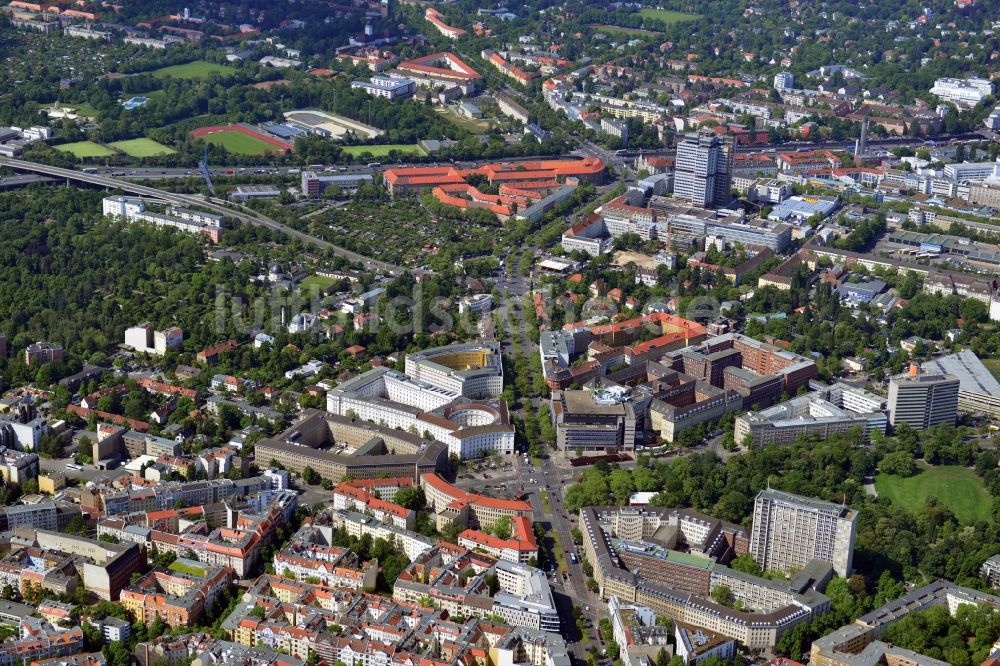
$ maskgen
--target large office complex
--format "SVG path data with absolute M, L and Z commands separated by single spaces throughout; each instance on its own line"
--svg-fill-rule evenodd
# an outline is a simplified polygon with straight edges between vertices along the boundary
M 493 344 L 470 343 L 436 348 L 408 355 L 406 361 L 406 374 L 385 368 L 374 368 L 339 385 L 327 393 L 327 409 L 331 414 L 382 424 L 388 428 L 417 434 L 444 443 L 450 453 L 467 459 L 493 451 L 512 453 L 514 444 L 514 433 L 505 402 L 498 399 L 504 383 L 498 350 Z
M 888 420 L 885 411 L 885 400 L 867 391 L 843 384 L 836 385 L 805 395 L 796 397 L 764 410 L 744 413 L 736 419 L 734 436 L 736 441 L 741 444 L 749 440 L 755 447 L 770 443 L 779 444 L 789 444 L 804 436 L 816 436 L 822 439 L 837 433 L 845 433 L 857 427 L 868 438 L 872 432 L 886 433 Z
M 405 361 L 405 373 L 416 380 L 456 392 L 463 397 L 475 399 L 497 398 L 503 390 L 503 374 L 499 343 L 491 342 L 475 342 L 450 345 L 428 349 L 408 354 Z
M 80 536 L 39 529 L 20 528 L 14 532 L 15 540 L 24 546 L 19 552 L 25 555 L 20 583 L 15 583 L 15 587 L 20 586 L 23 592 L 25 584 L 33 584 L 27 579 L 35 579 L 38 587 L 52 589 L 49 574 L 61 570 L 71 577 L 78 577 L 86 590 L 104 600 L 118 600 L 121 590 L 130 584 L 131 575 L 146 568 L 146 552 L 134 543 L 109 543 Z M 52 564 L 34 570 L 30 561 L 32 548 L 49 553 L 48 561 Z M 71 561 L 71 566 L 64 566 L 58 562 Z
M 587 453 L 623 450 L 634 450 L 636 418 L 631 399 L 626 393 L 611 391 L 594 392 L 583 390 L 568 390 L 552 393 L 552 416 L 555 423 L 557 438 L 557 447 L 562 451 Z
M 991 80 L 976 78 L 950 78 L 946 77 L 937 79 L 929 92 L 944 100 L 952 102 L 963 108 L 972 108 L 993 92 L 993 85 Z
M 933 358 L 921 364 L 921 371 L 929 375 L 951 375 L 959 378 L 958 409 L 964 412 L 976 414 L 984 414 L 991 417 L 1000 417 L 1000 384 L 972 350 L 965 349 L 956 353 Z
M 742 642 L 748 647 L 762 649 L 773 647 L 780 637 L 799 623 L 807 622 L 830 609 L 830 601 L 822 592 L 832 573 L 832 567 L 822 562 L 812 562 L 788 581 L 766 579 L 739 572 L 725 565 L 738 555 L 747 552 L 748 538 L 744 528 L 687 509 L 647 508 L 584 507 L 580 512 L 580 527 L 583 537 L 582 551 L 592 566 L 600 597 L 644 607 L 682 623 Z M 709 595 L 718 587 L 727 587 L 740 602 L 739 610 L 716 603 Z
M 763 570 L 776 570 L 788 573 L 802 569 L 815 559 L 830 564 L 839 576 L 846 577 L 851 575 L 857 512 L 844 506 L 771 489 L 760 491 L 755 501 L 753 527 L 750 543 L 750 554 Z
M 912 364 L 908 373 L 893 377 L 889 385 L 889 418 L 893 428 L 904 422 L 918 430 L 923 430 L 942 423 L 954 424 L 957 418 L 960 383 L 959 377 L 948 374 L 921 374 L 919 366 Z
M 301 474 L 305 467 L 310 467 L 324 478 L 339 480 L 347 475 L 353 478 L 376 478 L 382 476 L 408 476 L 416 480 L 422 473 L 445 468 L 449 450 L 445 444 L 403 431 L 352 418 L 313 409 L 305 411 L 301 420 L 277 436 L 259 441 L 255 448 L 256 459 L 267 462 L 276 461 L 289 470 Z
M 505 518 L 512 520 L 525 517 L 529 522 L 534 518 L 530 502 L 518 499 L 499 499 L 466 491 L 449 483 L 436 473 L 428 473 L 421 476 L 420 485 L 425 494 L 428 511 L 434 515 L 439 529 L 453 522 L 475 529 L 493 529 L 499 521 Z
M 674 196 L 690 201 L 694 205 L 705 207 L 727 204 L 731 199 L 730 191 L 732 166 L 734 151 L 732 143 L 713 132 L 704 130 L 695 135 L 690 135 L 677 146 L 674 186 Z

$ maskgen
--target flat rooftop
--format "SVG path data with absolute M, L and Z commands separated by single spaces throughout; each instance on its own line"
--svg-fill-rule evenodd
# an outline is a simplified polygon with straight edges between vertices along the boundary
M 607 404 L 598 404 L 595 399 L 594 393 L 586 390 L 569 390 L 562 393 L 567 413 L 583 414 L 582 413 L 612 416 L 624 414 L 625 411 L 623 403 Z
M 922 371 L 931 375 L 937 374 L 952 375 L 958 377 L 960 381 L 960 390 L 992 396 L 1000 398 L 1000 384 L 975 354 L 970 350 L 966 349 L 959 352 L 931 360 L 921 364 Z

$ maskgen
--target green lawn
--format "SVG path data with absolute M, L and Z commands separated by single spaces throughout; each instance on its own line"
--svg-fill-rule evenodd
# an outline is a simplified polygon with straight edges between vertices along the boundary
M 386 157 L 391 150 L 395 150 L 402 154 L 413 155 L 425 155 L 424 151 L 416 144 L 390 144 L 388 145 L 354 146 L 346 146 L 342 147 L 343 152 L 355 157 L 369 152 L 373 157 Z
M 205 78 L 214 73 L 218 73 L 223 75 L 235 73 L 235 69 L 231 67 L 200 60 L 178 65 L 174 65 L 161 68 L 151 72 L 156 76 L 160 78 L 168 76 L 183 79 L 192 79 Z
M 649 8 L 642 8 L 639 13 L 643 17 L 658 20 L 667 24 L 671 24 L 694 20 L 702 18 L 700 14 L 691 14 L 669 10 Z
M 78 104 L 73 104 L 61 105 L 72 109 L 82 115 L 93 118 L 96 118 L 100 115 L 96 108 L 87 103 L 82 103 Z
M 982 358 L 981 361 L 985 367 L 989 370 L 994 377 L 1000 381 L 1000 359 L 988 358 Z
M 201 567 L 197 567 L 183 563 L 179 561 L 173 561 L 168 568 L 172 571 L 187 574 L 192 576 L 205 577 L 205 569 Z
M 279 151 L 277 147 L 244 133 L 235 131 L 223 131 L 210 134 L 200 138 L 214 145 L 219 145 L 223 147 L 230 153 L 248 155 L 258 155 Z
M 615 35 L 627 38 L 645 38 L 662 35 L 663 33 L 645 29 L 621 27 L 608 24 L 591 24 L 590 27 L 601 32 L 614 36 Z
M 880 497 L 885 497 L 895 504 L 911 512 L 917 512 L 924 506 L 927 498 L 933 496 L 950 509 L 961 522 L 970 523 L 979 520 L 988 520 L 991 516 L 991 498 L 985 489 L 983 481 L 969 468 L 957 466 L 944 466 L 932 467 L 926 466 L 922 472 L 912 477 L 906 478 L 882 473 L 877 475 L 874 484 Z
M 104 146 L 91 141 L 83 141 L 72 143 L 56 146 L 57 150 L 70 153 L 79 159 L 91 157 L 105 157 L 113 155 L 114 151 Z
M 171 148 L 148 138 L 138 138 L 138 139 L 119 141 L 108 145 L 125 153 L 130 156 L 141 158 L 172 154 L 176 152 Z
M 303 280 L 301 284 L 301 291 L 306 292 L 311 292 L 314 286 L 321 291 L 328 288 L 337 282 L 335 279 L 323 276 L 315 275 L 310 275 Z

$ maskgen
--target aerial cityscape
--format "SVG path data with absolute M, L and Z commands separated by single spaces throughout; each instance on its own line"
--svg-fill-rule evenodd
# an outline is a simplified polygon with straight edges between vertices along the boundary
M 0 666 L 1000 666 L 1000 0 L 334 0 L 0 0 Z

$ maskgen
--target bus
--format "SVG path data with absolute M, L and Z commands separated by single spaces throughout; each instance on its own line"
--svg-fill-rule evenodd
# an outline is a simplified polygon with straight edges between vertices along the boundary
M 381 168 L 382 164 L 378 162 L 372 162 L 367 165 L 367 168 L 372 169 L 376 169 Z

